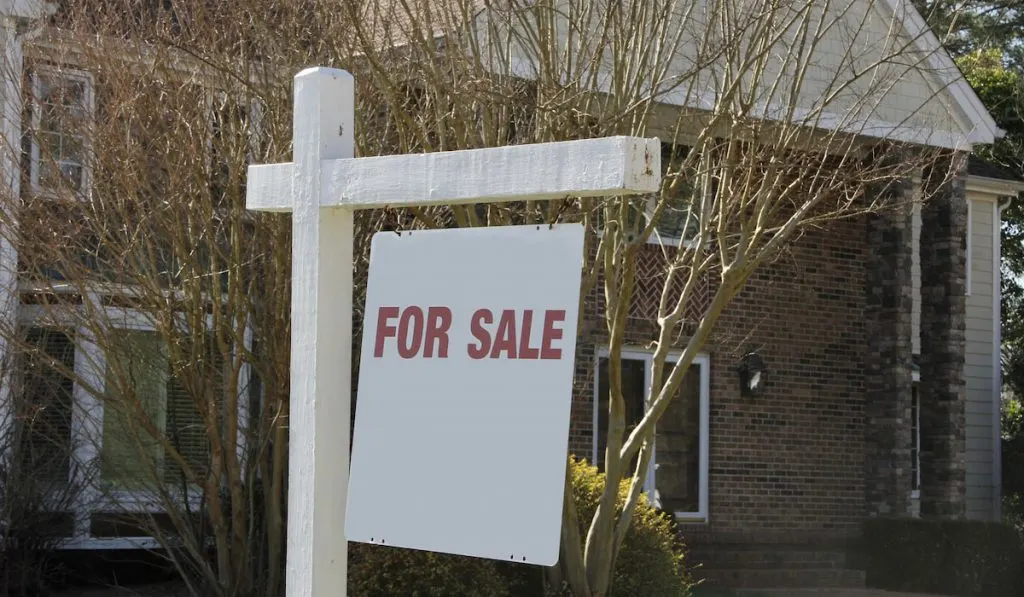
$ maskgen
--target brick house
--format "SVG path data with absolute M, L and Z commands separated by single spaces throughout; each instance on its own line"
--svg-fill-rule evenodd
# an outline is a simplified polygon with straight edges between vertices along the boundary
M 950 200 L 961 202 L 954 229 L 937 238 L 921 231 L 939 225 L 934 214 L 916 208 L 909 222 L 873 217 L 847 220 L 801 238 L 787 258 L 758 271 L 722 316 L 717 331 L 658 426 L 654 458 L 646 487 L 657 489 L 660 507 L 675 513 L 681 533 L 702 568 L 696 575 L 735 586 L 859 586 L 864 578 L 852 556 L 863 519 L 876 515 L 959 516 L 982 520 L 1000 519 L 999 408 L 999 211 L 1024 185 L 973 158 Z M 595 294 L 581 338 L 570 444 L 575 454 L 600 463 L 604 444 L 599 432 L 606 418 L 596 405 L 607 399 L 603 317 Z M 637 421 L 642 411 L 651 353 L 640 346 L 649 341 L 658 297 L 639 290 L 628 340 L 636 347 L 623 351 L 623 386 L 628 418 Z M 747 353 L 759 355 L 766 367 L 763 393 L 751 396 L 742 391 L 739 365 Z M 929 415 L 939 420 L 933 441 L 951 451 L 948 460 L 923 461 Z M 927 397 L 945 392 L 956 406 L 953 414 L 928 413 Z M 922 304 L 923 294 L 952 278 L 956 294 L 943 295 L 941 304 Z M 643 257 L 655 278 L 661 270 L 659 240 L 652 240 Z
M 835 222 L 826 230 L 805 234 L 786 258 L 760 269 L 723 315 L 716 334 L 683 383 L 684 399 L 677 400 L 661 422 L 647 488 L 662 508 L 675 514 L 682 533 L 708 578 L 736 585 L 863 584 L 863 575 L 846 557 L 864 518 L 882 515 L 962 516 L 996 520 L 1000 513 L 999 412 L 999 238 L 1001 206 L 1024 186 L 974 158 L 949 190 L 905 217 L 873 216 Z M 894 123 L 906 117 L 938 145 L 962 151 L 995 140 L 999 131 L 963 78 L 952 80 L 935 101 L 926 90 L 946 84 L 921 76 L 903 81 L 884 107 Z M 581 333 L 569 450 L 600 465 L 606 376 L 603 366 L 604 335 L 599 294 L 594 293 Z M 661 246 L 686 241 L 684 232 L 666 222 L 643 252 L 623 374 L 627 409 L 634 421 L 642 411 L 651 355 L 641 347 L 649 339 L 659 284 Z M 68 549 L 151 548 L 155 541 L 120 535 L 91 511 L 74 512 Z M 72 97 L 86 113 L 92 110 L 91 77 L 69 65 L 51 69 L 32 69 L 28 78 L 38 91 L 60 86 L 76 90 Z M 2 18 L 7 62 L 23 70 L 21 25 L 41 13 L 32 3 L 15 3 Z M 742 393 L 737 367 L 746 354 L 755 354 L 766 363 L 762 393 Z M 26 165 L 5 161 L 5 180 L 19 181 L 18 170 L 27 166 L 30 185 L 41 184 L 38 147 L 29 147 Z M 5 102 L 4 138 L 20 140 L 22 128 L 34 125 Z M 71 360 L 103 361 L 102 355 L 82 355 L 70 337 L 54 339 L 52 352 Z M 89 172 L 72 152 L 61 157 L 64 174 L 89 185 Z M 897 0 L 863 4 L 882 16 L 876 26 L 883 28 L 896 10 Z M 96 400 L 76 385 L 67 389 L 78 403 Z M 909 31 L 923 25 L 910 7 L 904 23 Z M 940 70 L 956 70 L 941 50 L 935 59 Z M 926 34 L 916 40 L 933 52 L 938 42 Z M 912 116 L 921 111 L 941 118 L 919 123 Z M 31 320 L 31 307 L 20 305 L 19 318 Z M 75 427 L 75 409 L 66 413 L 68 431 Z M 15 289 L 18 281 L 7 278 L 0 285 Z M 913 195 L 913 183 L 902 190 Z

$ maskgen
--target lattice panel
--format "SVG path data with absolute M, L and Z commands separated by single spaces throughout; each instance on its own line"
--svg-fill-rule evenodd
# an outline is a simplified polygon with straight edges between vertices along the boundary
M 660 247 L 651 245 L 641 248 L 637 255 L 636 274 L 636 282 L 630 312 L 630 318 L 655 323 L 658 313 L 658 307 L 668 270 L 667 260 Z M 711 289 L 710 278 L 706 272 L 700 279 L 687 303 L 684 315 L 683 325 L 688 327 L 696 324 L 705 313 L 711 300 Z M 603 276 L 589 296 L 588 311 L 600 317 L 605 307 L 603 280 Z M 685 286 L 687 278 L 686 272 L 679 272 L 673 280 L 669 296 L 671 303 L 677 301 Z
M 631 317 L 651 321 L 657 320 L 660 299 L 668 273 L 668 261 L 660 248 L 655 246 L 641 248 L 637 258 L 636 269 L 636 286 L 630 312 Z M 689 324 L 695 323 L 703 316 L 710 300 L 710 283 L 706 272 L 699 281 L 687 303 L 683 322 Z M 678 300 L 684 289 L 688 275 L 686 271 L 681 271 L 674 277 L 669 293 L 670 305 Z

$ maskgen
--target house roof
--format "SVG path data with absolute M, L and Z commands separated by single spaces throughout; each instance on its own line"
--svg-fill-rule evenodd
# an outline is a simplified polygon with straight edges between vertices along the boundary
M 991 194 L 1010 199 L 1014 199 L 1024 192 L 1024 179 L 1007 170 L 994 162 L 988 161 L 974 155 L 969 155 L 967 165 L 967 190 Z
M 407 46 L 411 40 L 438 40 L 451 32 L 462 28 L 482 11 L 499 11 L 530 6 L 531 0 L 375 0 L 358 4 L 358 18 L 362 21 L 369 36 L 361 41 L 377 48 Z M 966 142 L 970 144 L 988 144 L 1003 136 L 1004 132 L 1000 129 L 936 36 L 930 29 L 910 0 L 886 0 L 873 4 L 878 10 L 890 12 L 889 16 L 900 20 L 919 51 L 927 57 L 926 69 L 945 93 L 946 105 L 953 112 L 951 116 L 967 123 Z M 45 0 L 0 0 L 0 11 L 25 9 L 29 6 L 43 6 Z
M 945 89 L 950 100 L 949 107 L 958 111 L 969 124 L 970 129 L 966 135 L 966 141 L 971 144 L 991 144 L 1006 133 L 1000 128 L 933 31 L 929 27 L 911 0 L 886 0 L 875 5 L 882 9 L 888 8 L 890 17 L 900 20 L 906 29 L 906 33 L 920 52 L 927 57 L 926 71 L 936 78 L 940 89 Z M 435 15 L 442 14 L 454 6 L 459 9 L 458 15 L 463 17 L 485 10 L 492 10 L 529 4 L 528 0 L 411 0 L 378 0 L 375 4 L 382 6 L 404 6 L 421 5 L 420 11 L 431 12 Z M 444 35 L 444 31 L 450 29 L 443 24 L 431 22 L 434 35 Z M 382 13 L 386 15 L 394 11 L 386 10 Z
M 932 30 L 927 25 L 924 19 L 910 0 L 885 0 L 885 4 L 891 9 L 893 15 L 902 15 L 904 26 L 918 48 L 928 56 L 928 60 L 934 68 L 933 75 L 942 80 L 956 104 L 973 126 L 973 130 L 968 134 L 968 140 L 974 143 L 989 144 L 1004 136 L 1005 132 L 999 128 L 989 112 Z
M 49 12 L 54 8 L 44 0 L 0 0 L 0 14 L 17 18 L 32 19 L 38 18 Z
M 1024 179 L 1006 170 L 996 163 L 983 159 L 975 155 L 971 155 L 968 159 L 967 166 L 967 172 L 968 176 L 975 176 L 998 180 L 1010 181 L 1024 183 Z

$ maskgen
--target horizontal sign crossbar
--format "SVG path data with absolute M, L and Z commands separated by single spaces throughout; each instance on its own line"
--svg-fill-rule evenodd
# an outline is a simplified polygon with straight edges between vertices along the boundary
M 660 182 L 660 147 L 657 139 L 620 136 L 594 139 L 445 152 L 329 160 L 322 161 L 322 207 L 346 207 L 357 209 L 422 205 L 485 203 L 518 200 L 546 200 L 569 196 L 587 197 L 657 192 Z M 249 166 L 247 209 L 284 212 L 291 211 L 293 164 Z

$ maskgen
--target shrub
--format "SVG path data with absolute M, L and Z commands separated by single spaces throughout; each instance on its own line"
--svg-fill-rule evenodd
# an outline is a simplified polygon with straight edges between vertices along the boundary
M 532 566 L 383 546 L 349 543 L 349 592 L 352 597 L 450 597 L 539 597 L 543 590 L 543 569 Z M 634 513 L 632 525 L 615 565 L 614 578 L 609 597 L 685 597 L 689 595 L 691 584 L 683 563 L 682 546 L 676 538 L 671 518 L 650 506 L 646 500 L 641 500 Z M 605 476 L 584 461 L 569 459 L 573 492 L 580 518 L 583 537 L 604 488 Z M 620 509 L 625 499 L 627 484 L 623 482 L 619 494 Z M 550 588 L 549 595 L 558 592 Z
M 509 593 L 509 581 L 499 570 L 496 562 L 484 559 L 399 548 L 356 543 L 349 543 L 349 569 L 348 587 L 350 597 L 390 597 L 400 595 L 406 597 L 507 597 Z
M 1018 493 L 1013 494 L 1008 494 L 1004 495 L 1002 500 L 1003 516 L 1004 522 L 1016 529 L 1024 541 L 1024 494 Z
M 689 595 L 692 583 L 684 565 L 683 547 L 674 530 L 674 522 L 670 516 L 658 511 L 642 498 L 639 502 L 634 513 L 631 527 L 615 563 L 615 569 L 609 597 L 639 597 L 651 595 L 662 597 L 684 597 Z M 605 485 L 605 476 L 584 461 L 571 458 L 569 464 L 571 472 L 574 496 L 581 525 L 581 532 L 584 537 Z M 619 491 L 619 509 L 624 504 L 629 484 L 623 481 Z
M 1024 584 L 1024 547 L 1016 530 L 1005 524 L 976 521 L 912 519 L 873 519 L 864 525 L 864 540 L 868 558 L 867 581 L 870 587 L 898 591 L 944 594 L 968 597 L 1021 597 Z

